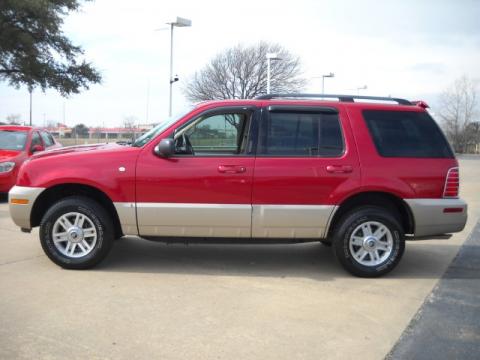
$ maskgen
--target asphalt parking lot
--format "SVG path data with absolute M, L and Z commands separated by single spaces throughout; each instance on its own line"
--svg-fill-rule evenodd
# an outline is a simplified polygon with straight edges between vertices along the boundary
M 450 237 L 408 242 L 404 257 L 397 269 L 387 276 L 379 279 L 361 279 L 350 276 L 336 263 L 330 249 L 319 244 L 281 245 L 167 245 L 131 238 L 119 239 L 105 262 L 95 269 L 87 271 L 67 271 L 55 266 L 43 253 L 38 240 L 38 229 L 30 234 L 21 233 L 10 220 L 5 198 L 0 204 L 0 358 L 70 359 L 153 359 L 383 359 L 391 351 L 449 266 L 475 225 L 480 215 L 480 157 L 461 158 L 462 197 L 469 203 L 469 220 L 465 230 Z M 468 279 L 477 282 L 480 276 L 478 272 Z

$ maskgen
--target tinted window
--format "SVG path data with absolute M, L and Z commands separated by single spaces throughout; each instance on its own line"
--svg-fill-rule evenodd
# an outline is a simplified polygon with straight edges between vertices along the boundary
M 50 134 L 49 134 L 45 132 L 40 132 L 41 136 L 45 145 L 45 147 L 49 147 L 53 145 L 54 145 L 54 143 L 53 139 Z
M 269 117 L 262 125 L 259 148 L 257 154 L 261 155 L 280 156 L 316 156 L 329 157 L 338 156 L 343 153 L 343 140 L 338 117 L 338 114 L 316 113 L 282 112 L 270 112 Z
M 39 145 L 43 146 L 41 139 L 37 131 L 32 134 L 31 147 L 32 147 L 36 145 Z
M 392 111 L 364 110 L 363 115 L 372 136 L 378 152 L 381 156 L 388 157 L 407 157 L 440 158 L 449 158 L 454 156 L 443 134 L 433 119 L 426 112 Z

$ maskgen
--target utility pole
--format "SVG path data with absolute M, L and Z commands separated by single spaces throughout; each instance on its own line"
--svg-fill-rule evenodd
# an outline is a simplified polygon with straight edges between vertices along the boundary
M 30 86 L 29 91 L 30 106 L 29 113 L 29 125 L 32 126 L 32 92 L 33 90 Z

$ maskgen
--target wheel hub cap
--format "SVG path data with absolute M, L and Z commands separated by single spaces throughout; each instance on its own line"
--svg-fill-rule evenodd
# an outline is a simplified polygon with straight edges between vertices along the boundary
M 357 226 L 351 234 L 349 241 L 349 250 L 356 262 L 364 266 L 376 266 L 384 262 L 389 258 L 393 251 L 393 235 L 386 225 L 377 221 L 367 221 Z
M 97 231 L 91 218 L 82 213 L 76 212 L 69 212 L 59 217 L 55 222 L 52 229 L 52 239 L 55 247 L 61 254 L 70 258 L 79 258 L 87 255 L 92 252 L 97 242 Z
M 67 232 L 67 236 L 68 240 L 74 243 L 80 243 L 83 241 L 84 237 L 83 231 L 81 228 L 74 226 L 75 227 L 71 227 Z
M 370 251 L 374 250 L 376 248 L 378 239 L 376 237 L 372 236 L 366 236 L 364 240 L 364 245 L 365 250 Z

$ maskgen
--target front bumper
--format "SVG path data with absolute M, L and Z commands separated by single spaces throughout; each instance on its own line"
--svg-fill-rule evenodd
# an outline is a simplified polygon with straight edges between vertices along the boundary
M 414 219 L 415 227 L 414 235 L 417 237 L 443 234 L 448 233 L 460 232 L 464 229 L 467 219 L 467 203 L 461 199 L 405 199 L 411 210 Z
M 31 212 L 35 201 L 38 197 L 44 190 L 44 188 L 32 187 L 28 187 L 14 186 L 9 192 L 9 208 L 11 217 L 15 224 L 24 229 L 31 229 Z

